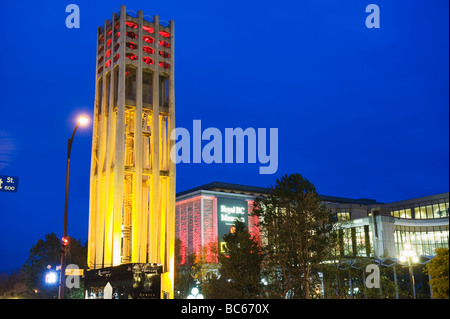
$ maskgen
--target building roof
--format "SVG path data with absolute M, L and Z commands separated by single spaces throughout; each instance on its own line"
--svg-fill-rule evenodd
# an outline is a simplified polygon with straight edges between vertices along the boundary
M 268 194 L 270 193 L 270 187 L 262 187 L 252 186 L 237 184 L 218 182 L 213 182 L 208 184 L 203 185 L 184 191 L 177 193 L 176 196 L 178 197 L 201 190 L 205 190 L 222 192 L 252 195 L 258 196 Z M 373 199 L 368 199 L 364 198 L 358 199 L 353 199 L 333 196 L 323 195 L 319 195 L 320 199 L 326 202 L 343 203 L 354 204 L 367 205 L 382 204 Z

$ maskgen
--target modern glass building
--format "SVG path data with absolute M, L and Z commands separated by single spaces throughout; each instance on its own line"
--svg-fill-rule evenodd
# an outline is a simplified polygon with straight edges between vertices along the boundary
M 321 199 L 334 214 L 334 222 L 337 227 L 339 236 L 340 252 L 343 257 L 365 257 L 398 259 L 408 244 L 417 256 L 432 257 L 436 248 L 449 246 L 449 192 L 420 198 L 411 199 L 390 203 L 381 203 L 371 199 L 354 199 L 323 195 L 319 195 Z M 199 254 L 203 248 L 218 243 L 219 250 L 222 243 L 221 236 L 230 230 L 233 220 L 237 217 L 244 221 L 253 235 L 259 236 L 259 231 L 256 225 L 257 220 L 250 216 L 254 199 L 258 196 L 268 194 L 269 190 L 265 188 L 215 182 L 176 194 L 176 238 L 180 239 L 182 250 L 182 264 L 186 260 L 187 256 L 192 253 Z M 215 258 L 210 253 L 209 258 Z

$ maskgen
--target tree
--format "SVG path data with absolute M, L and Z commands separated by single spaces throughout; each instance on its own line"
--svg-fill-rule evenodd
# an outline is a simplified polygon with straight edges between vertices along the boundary
M 16 270 L 10 274 L 2 273 L 0 275 L 0 299 L 6 298 L 4 299 L 20 298 L 21 293 L 23 293 L 25 289 L 25 285 L 20 282 L 20 270 Z
M 183 264 L 182 252 L 184 249 L 182 241 L 179 239 L 175 239 L 175 262 L 176 266 L 175 270 L 174 283 L 175 298 L 180 299 L 186 299 L 191 292 L 192 287 L 202 287 L 202 293 L 205 290 L 209 298 L 219 298 L 210 296 L 214 293 L 209 294 L 208 288 L 215 290 L 212 286 L 216 283 L 216 276 L 218 273 L 218 266 L 216 262 L 211 262 L 210 254 L 217 256 L 217 242 L 211 242 L 209 246 L 203 247 L 201 253 L 190 253 L 187 257 Z
M 208 263 L 205 258 L 200 258 L 193 268 L 195 272 L 202 275 L 198 277 L 201 284 L 201 291 L 206 298 L 215 299 L 231 299 L 260 298 L 263 291 L 261 281 L 261 263 L 263 258 L 259 244 L 256 238 L 250 235 L 244 223 L 240 221 L 236 220 L 232 228 L 234 232 L 224 235 L 222 239 L 226 244 L 221 252 L 217 252 L 218 256 L 218 263 Z
M 57 273 L 58 278 L 57 283 L 49 285 L 45 281 L 46 274 L 50 271 L 56 271 L 56 266 L 60 265 L 61 259 L 61 240 L 53 233 L 45 235 L 45 240 L 39 239 L 37 243 L 30 249 L 30 255 L 21 270 L 22 277 L 21 279 L 27 288 L 23 297 L 37 299 L 56 299 L 58 296 L 59 270 Z M 81 269 L 86 267 L 87 247 L 81 245 L 80 241 L 73 238 L 69 237 L 69 247 L 66 259 L 66 265 L 75 264 Z M 80 289 L 66 289 L 65 297 L 69 299 L 76 298 L 83 298 L 83 290 L 81 286 Z
M 175 241 L 175 266 L 174 283 L 175 299 L 186 299 L 189 294 L 191 289 L 194 285 L 194 279 L 190 272 L 195 268 L 196 260 L 195 254 L 190 254 L 182 265 L 182 254 L 183 243 L 178 237 Z
M 435 251 L 436 255 L 426 266 L 424 272 L 431 276 L 429 283 L 432 286 L 433 298 L 438 299 L 449 299 L 449 248 L 437 248 Z
M 223 236 L 223 239 L 226 243 L 224 251 L 219 253 L 219 268 L 220 276 L 225 278 L 230 290 L 234 292 L 230 298 L 255 298 L 259 296 L 261 291 L 261 265 L 263 257 L 260 247 L 257 240 L 249 234 L 248 230 L 243 222 L 236 220 L 233 229 L 235 230 Z
M 311 282 L 314 277 L 312 273 L 329 255 L 334 242 L 335 234 L 330 219 L 332 215 L 331 211 L 320 201 L 319 196 L 313 184 L 299 174 L 284 175 L 280 180 L 276 180 L 275 186 L 271 186 L 269 195 L 255 199 L 253 214 L 259 218 L 259 226 L 266 239 L 264 247 L 264 258 L 265 277 L 269 283 L 267 288 L 271 290 L 271 295 L 286 298 L 304 298 L 309 299 Z

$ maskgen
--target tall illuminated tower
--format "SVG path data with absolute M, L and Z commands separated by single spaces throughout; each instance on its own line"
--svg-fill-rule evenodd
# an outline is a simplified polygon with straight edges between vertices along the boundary
M 106 20 L 103 27 L 98 27 L 95 100 L 90 189 L 90 202 L 88 252 L 88 269 L 97 269 L 131 263 L 150 263 L 162 265 L 161 289 L 165 296 L 173 297 L 175 188 L 175 165 L 170 159 L 170 150 L 174 142 L 170 140 L 170 132 L 175 126 L 174 81 L 174 21 L 165 23 L 156 16 L 144 16 L 142 11 L 128 14 L 125 6 L 121 6 L 120 13 L 114 13 L 111 20 Z

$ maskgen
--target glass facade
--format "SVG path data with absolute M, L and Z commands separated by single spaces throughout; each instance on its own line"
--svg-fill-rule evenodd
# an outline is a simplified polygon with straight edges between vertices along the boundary
M 398 218 L 411 219 L 430 219 L 449 218 L 449 202 L 448 198 L 445 199 L 433 200 L 406 205 L 392 207 L 391 212 L 391 216 Z
M 372 233 L 368 225 L 354 227 L 342 228 L 338 231 L 340 250 L 340 254 L 343 256 L 348 256 L 369 257 L 373 255 L 373 244 L 371 243 Z
M 377 207 L 371 206 L 352 208 L 346 205 L 331 208 L 335 214 L 337 222 L 340 224 L 338 234 L 340 255 L 350 257 L 368 257 L 384 253 L 379 249 L 388 249 L 398 257 L 404 251 L 406 244 L 410 244 L 416 255 L 435 256 L 435 248 L 449 247 L 449 238 L 448 219 L 449 201 L 448 197 L 440 198 L 436 196 L 401 202 L 387 205 L 387 213 L 394 217 L 391 221 L 385 219 L 373 224 L 374 220 L 365 221 L 357 217 L 358 213 L 352 209 L 367 209 L 367 216 L 372 216 L 372 210 Z M 383 227 L 384 234 L 382 240 L 386 242 L 381 246 L 374 247 L 374 239 L 372 232 L 372 227 Z M 393 237 L 385 232 L 394 232 Z
M 403 250 L 405 250 L 405 245 L 409 244 L 417 256 L 422 255 L 426 255 L 431 256 L 435 255 L 435 249 L 442 247 L 449 247 L 449 233 L 448 226 L 415 227 L 413 226 L 395 226 L 395 242 L 397 255 L 400 256 Z

